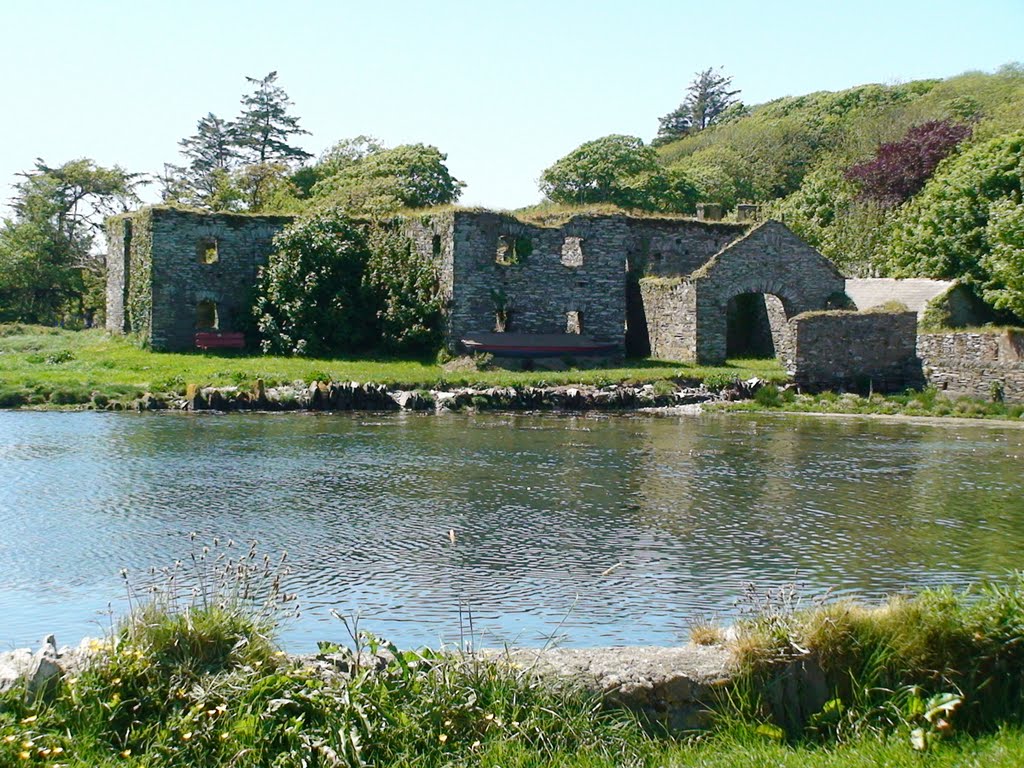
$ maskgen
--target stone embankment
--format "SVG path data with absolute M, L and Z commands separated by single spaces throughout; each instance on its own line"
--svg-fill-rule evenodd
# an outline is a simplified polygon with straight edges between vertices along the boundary
M 675 647 L 624 647 L 581 649 L 519 649 L 504 651 L 481 651 L 481 657 L 499 663 L 509 662 L 515 669 L 528 670 L 554 683 L 578 686 L 601 696 L 608 706 L 631 709 L 676 732 L 698 729 L 709 726 L 708 716 L 715 689 L 728 683 L 734 672 L 731 653 L 726 647 L 689 645 Z M 0 653 L 0 693 L 22 685 L 31 699 L 43 695 L 63 678 L 77 675 L 104 644 L 100 641 L 87 638 L 78 646 L 58 649 L 52 635 L 45 638 L 36 653 L 26 648 Z M 292 663 L 312 670 L 316 676 L 329 679 L 350 674 L 354 665 L 352 653 L 291 657 Z M 360 667 L 385 666 L 389 660 L 387 652 L 382 650 L 377 656 L 361 658 Z
M 250 388 L 238 387 L 189 387 L 184 395 L 165 395 L 146 393 L 131 403 L 111 402 L 101 406 L 111 410 L 133 409 L 141 411 L 171 409 L 195 411 L 451 411 L 468 410 L 539 411 L 618 411 L 645 408 L 662 408 L 748 398 L 763 384 L 758 378 L 715 391 L 702 385 L 682 387 L 667 383 L 635 385 L 619 384 L 605 386 L 577 385 L 573 386 L 465 387 L 446 389 L 396 389 L 373 383 L 315 381 L 309 384 L 298 382 L 287 386 L 267 387 L 260 381 Z

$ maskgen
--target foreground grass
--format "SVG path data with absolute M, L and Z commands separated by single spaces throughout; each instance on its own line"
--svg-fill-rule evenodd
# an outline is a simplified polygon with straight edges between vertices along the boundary
M 522 372 L 501 370 L 448 371 L 435 362 L 374 358 L 320 359 L 277 357 L 236 353 L 156 353 L 141 348 L 129 339 L 109 336 L 101 330 L 76 331 L 20 325 L 0 325 L 0 407 L 37 406 L 63 406 L 88 403 L 94 391 L 110 399 L 132 399 L 146 392 L 182 394 L 190 383 L 202 386 L 250 385 L 259 378 L 269 386 L 296 381 L 326 380 L 372 382 L 409 388 L 442 388 L 448 386 L 506 386 L 584 384 L 602 385 L 625 382 L 647 383 L 673 379 L 696 381 L 708 380 L 719 385 L 753 377 L 779 382 L 786 380 L 780 365 L 774 360 L 738 360 L 721 367 L 704 367 L 653 360 L 632 361 L 621 367 L 579 370 Z
M 798 394 L 789 390 L 781 390 L 774 384 L 759 389 L 753 400 L 716 405 L 720 409 L 744 411 L 773 411 L 799 413 L 866 415 L 893 415 L 923 417 L 944 417 L 1018 420 L 1024 418 L 1024 405 L 980 400 L 966 397 L 948 398 L 934 388 L 891 395 L 874 394 L 869 396 L 828 392 L 817 394 Z
M 939 588 L 872 607 L 844 600 L 800 610 L 787 590 L 753 599 L 756 613 L 739 623 L 734 649 L 740 670 L 716 706 L 713 730 L 672 738 L 647 726 L 628 712 L 606 709 L 592 693 L 554 684 L 502 659 L 426 650 L 402 652 L 350 627 L 350 648 L 324 648 L 346 667 L 346 674 L 325 674 L 276 650 L 272 642 L 280 580 L 272 568 L 250 552 L 235 560 L 204 549 L 199 557 L 203 587 L 185 604 L 164 598 L 142 603 L 96 651 L 89 664 L 38 701 L 15 689 L 0 696 L 0 765 L 265 766 L 579 766 L 583 768 L 701 766 L 835 766 L 1019 766 L 1024 749 L 1024 576 L 961 593 Z M 793 709 L 775 695 L 794 661 L 819 663 L 831 698 L 793 721 Z

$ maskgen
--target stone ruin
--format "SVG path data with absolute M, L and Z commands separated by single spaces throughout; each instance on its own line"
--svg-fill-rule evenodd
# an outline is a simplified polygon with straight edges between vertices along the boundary
M 794 378 L 809 388 L 850 386 L 867 382 L 875 389 L 897 389 L 920 382 L 920 364 L 913 350 L 917 324 L 897 313 L 874 312 L 871 319 L 852 322 L 832 312 L 852 307 L 845 279 L 831 262 L 777 221 L 717 221 L 718 213 L 705 210 L 703 220 L 580 213 L 555 224 L 528 223 L 510 214 L 472 209 L 456 209 L 395 219 L 418 251 L 436 261 L 445 307 L 445 339 L 450 351 L 461 352 L 463 341 L 495 334 L 516 334 L 524 338 L 579 337 L 602 345 L 616 356 L 631 355 L 717 365 L 732 357 L 778 357 Z M 107 327 L 112 333 L 135 332 L 156 350 L 193 350 L 197 331 L 246 331 L 257 274 L 272 252 L 274 235 L 291 222 L 291 217 L 220 213 L 210 214 L 157 206 L 112 218 L 108 223 Z

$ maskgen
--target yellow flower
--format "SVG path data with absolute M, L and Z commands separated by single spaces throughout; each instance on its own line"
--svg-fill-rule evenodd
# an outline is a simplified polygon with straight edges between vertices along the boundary
M 17 736 L 13 734 L 9 734 L 5 736 L 4 735 L 3 741 L 6 743 L 11 743 L 15 741 L 17 737 Z
M 228 732 L 221 732 L 219 736 L 219 738 L 223 741 L 227 741 L 230 737 L 230 736 Z
M 448 738 L 447 734 L 443 733 L 439 735 L 439 742 L 443 744 L 447 742 Z
M 190 731 L 185 733 L 181 737 L 183 741 L 188 741 L 192 738 L 193 734 L 194 733 Z
M 35 722 L 37 718 L 36 714 L 31 716 L 24 717 L 20 722 L 22 725 L 27 724 Z
M 63 753 L 64 752 L 64 748 L 60 746 L 55 746 L 57 747 L 52 748 L 52 753 L 55 755 L 59 755 Z
M 46 757 L 50 756 L 51 752 L 53 751 L 49 748 L 42 748 L 38 751 L 41 756 Z
M 22 751 L 18 753 L 18 755 L 19 759 L 24 760 L 28 760 L 31 756 L 29 752 L 27 751 Z
M 25 740 L 27 741 L 23 741 L 21 745 L 23 749 L 30 749 L 34 747 L 35 743 L 31 740 Z
M 130 757 L 133 751 L 129 748 L 120 752 L 120 756 L 124 758 Z

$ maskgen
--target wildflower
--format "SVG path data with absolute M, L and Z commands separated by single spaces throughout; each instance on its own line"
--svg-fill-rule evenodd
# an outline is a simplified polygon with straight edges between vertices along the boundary
M 32 740 L 27 740 L 22 742 L 22 748 L 27 750 L 32 748 L 36 745 L 35 744 Z
M 490 721 L 494 719 L 494 717 L 493 713 L 487 713 L 484 717 L 485 720 Z
M 126 749 L 120 752 L 120 756 L 124 758 L 130 757 L 133 751 L 129 748 Z
M 61 754 L 64 752 L 64 748 L 60 746 L 56 746 L 52 748 L 52 754 L 56 756 Z
M 441 733 L 438 738 L 439 742 L 443 744 L 447 742 L 448 738 L 447 734 Z
M 20 723 L 23 725 L 35 722 L 37 719 L 37 715 L 31 715 L 21 719 Z
M 480 747 L 481 743 L 479 740 L 475 740 L 471 745 L 471 749 L 476 749 Z
M 218 737 L 223 741 L 227 741 L 230 737 L 230 736 L 228 732 L 221 732 Z
M 48 748 L 40 748 L 38 751 L 39 755 L 43 757 L 48 757 L 52 754 L 52 749 Z
M 18 754 L 19 759 L 24 760 L 29 760 L 31 756 L 29 752 L 27 751 L 20 751 Z
M 190 731 L 185 733 L 181 737 L 183 741 L 190 741 L 193 735 L 193 732 Z
M 111 679 L 111 685 L 120 685 L 122 681 L 122 678 L 118 677 Z
M 452 721 L 449 719 L 444 721 L 444 726 L 450 726 L 452 725 Z
M 3 741 L 6 743 L 11 743 L 15 741 L 17 737 L 17 736 L 13 734 L 9 734 L 5 736 L 4 735 Z

